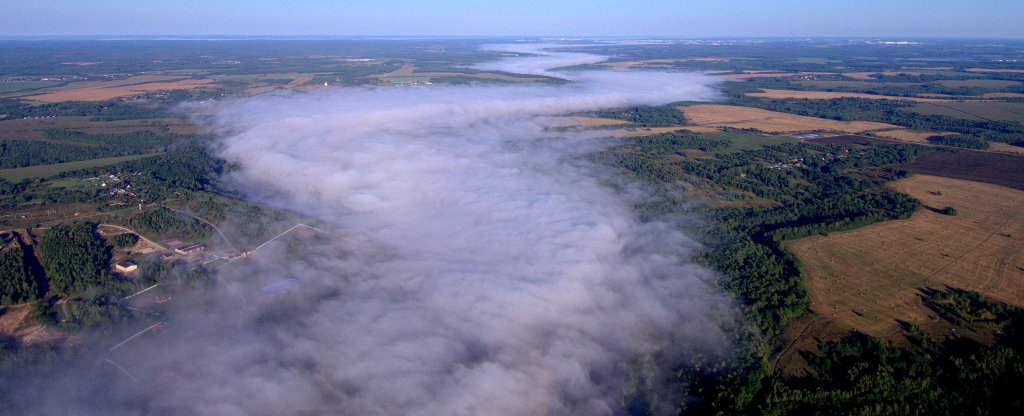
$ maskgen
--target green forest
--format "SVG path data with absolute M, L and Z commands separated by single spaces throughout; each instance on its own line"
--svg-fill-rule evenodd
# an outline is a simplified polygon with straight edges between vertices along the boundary
M 35 273 L 31 269 L 21 244 L 17 242 L 11 242 L 7 247 L 0 251 L 0 305 L 6 305 L 22 303 L 36 300 L 40 295 L 40 290 Z
M 953 291 L 933 293 L 928 304 L 947 320 L 958 325 L 996 321 L 1005 327 L 1006 339 L 993 346 L 963 339 L 939 341 L 913 327 L 908 329 L 914 348 L 901 348 L 859 333 L 821 344 L 822 355 L 806 356 L 813 375 L 800 378 L 771 370 L 768 363 L 772 343 L 791 320 L 806 313 L 809 302 L 798 260 L 781 244 L 786 240 L 852 229 L 887 220 L 909 217 L 921 205 L 914 198 L 884 189 L 884 183 L 912 174 L 897 167 L 930 150 L 922 145 L 880 144 L 857 148 L 805 143 L 790 143 L 734 152 L 717 152 L 712 157 L 680 158 L 689 149 L 710 150 L 728 148 L 728 144 L 710 144 L 698 138 L 659 136 L 635 139 L 596 158 L 625 170 L 653 186 L 668 189 L 680 180 L 748 203 L 738 207 L 700 208 L 714 220 L 704 230 L 702 239 L 709 247 L 700 260 L 724 275 L 723 288 L 741 300 L 750 327 L 734 334 L 743 347 L 731 362 L 709 363 L 679 369 L 679 377 L 692 398 L 681 406 L 687 414 L 892 414 L 1000 414 L 999 409 L 1020 408 L 1023 404 L 1007 386 L 1023 381 L 1022 345 L 1016 336 L 1022 318 L 1019 310 L 987 300 L 972 292 Z M 681 209 L 680 203 L 660 202 L 645 207 L 668 212 Z M 679 192 L 659 192 L 662 198 L 678 198 Z
M 89 222 L 78 222 L 70 224 L 63 224 L 55 226 L 43 234 L 37 249 L 46 270 L 47 276 L 54 291 L 64 294 L 74 294 L 82 292 L 91 287 L 100 285 L 112 279 L 108 271 L 110 255 L 108 248 L 96 232 L 96 224 Z

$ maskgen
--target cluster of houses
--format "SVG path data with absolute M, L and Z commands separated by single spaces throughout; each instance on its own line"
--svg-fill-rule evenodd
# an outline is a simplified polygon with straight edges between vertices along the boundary
M 793 168 L 802 167 L 804 159 L 802 158 L 792 158 L 789 162 L 783 163 L 775 163 L 768 166 L 769 168 L 774 169 L 789 169 Z
M 85 181 L 98 182 L 98 187 L 108 189 L 109 196 L 133 197 L 140 196 L 137 189 L 132 186 L 130 176 L 138 175 L 138 172 L 131 175 L 123 174 L 120 176 L 113 174 L 102 175 L 97 177 L 86 178 Z

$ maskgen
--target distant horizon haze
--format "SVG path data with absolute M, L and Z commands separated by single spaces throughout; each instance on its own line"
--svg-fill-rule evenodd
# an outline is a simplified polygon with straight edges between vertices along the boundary
M 171 3 L 117 0 L 29 2 L 0 1 L 6 16 L 0 37 L 75 36 L 160 36 L 355 37 L 507 37 L 511 36 L 546 37 L 705 37 L 728 38 L 774 37 L 911 38 L 1024 38 L 1024 28 L 1018 21 L 1024 14 L 1024 2 L 1007 0 L 982 0 L 967 2 L 951 0 L 887 2 L 876 0 L 818 2 L 806 0 L 766 2 L 751 0 L 726 0 L 711 2 L 652 0 L 622 1 L 557 1 L 482 2 L 461 0 L 422 2 L 399 0 L 389 2 L 301 0 L 286 2 L 223 0 L 182 0 Z

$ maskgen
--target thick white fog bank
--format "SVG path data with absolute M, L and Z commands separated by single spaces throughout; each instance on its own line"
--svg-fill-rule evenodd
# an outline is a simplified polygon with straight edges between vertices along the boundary
M 533 45 L 502 48 L 548 55 L 504 59 L 494 66 L 529 73 L 563 76 L 575 82 L 556 86 L 449 86 L 329 89 L 318 93 L 261 96 L 197 106 L 193 110 L 209 114 L 221 136 L 214 151 L 238 167 L 225 178 L 253 201 L 293 210 L 332 225 L 337 234 L 316 247 L 291 251 L 274 247 L 248 264 L 228 265 L 219 272 L 220 288 L 168 317 L 172 328 L 159 337 L 139 339 L 118 352 L 118 362 L 147 379 L 137 384 L 125 379 L 100 393 L 62 382 L 67 391 L 88 391 L 92 398 L 78 413 L 265 415 L 310 414 L 377 415 L 621 415 L 631 361 L 646 356 L 665 366 L 698 355 L 724 354 L 730 349 L 723 329 L 732 323 L 731 301 L 715 289 L 715 274 L 690 262 L 699 245 L 681 232 L 676 218 L 642 222 L 632 207 L 644 197 L 642 189 L 584 157 L 613 143 L 591 132 L 553 130 L 552 116 L 591 110 L 714 98 L 713 78 L 697 74 L 607 71 L 554 72 L 554 68 L 604 59 L 593 55 L 546 52 Z M 285 295 L 270 298 L 254 295 L 263 284 L 294 277 L 300 286 Z M 672 413 L 675 396 L 660 390 L 661 412 Z M 672 377 L 649 366 L 646 370 L 657 386 Z M 83 405 L 62 403 L 46 406 L 47 412 Z
M 220 155 L 242 167 L 231 179 L 260 201 L 292 209 L 332 223 L 376 253 L 351 270 L 341 270 L 326 284 L 337 285 L 339 297 L 319 304 L 304 320 L 308 325 L 290 351 L 314 360 L 333 384 L 353 386 L 355 393 L 338 402 L 345 410 L 367 414 L 481 415 L 611 414 L 620 412 L 625 365 L 633 356 L 658 352 L 722 351 L 721 325 L 729 321 L 728 302 L 709 285 L 713 274 L 687 261 L 697 245 L 668 222 L 640 222 L 631 207 L 637 198 L 602 184 L 600 171 L 577 156 L 599 150 L 603 144 L 585 136 L 552 134 L 549 116 L 588 110 L 713 98 L 712 79 L 694 74 L 642 72 L 581 71 L 563 75 L 576 83 L 559 86 L 490 86 L 360 89 L 340 89 L 322 93 L 241 100 L 216 111 L 217 124 L 228 134 L 221 142 Z M 551 68 L 603 61 L 596 55 L 548 53 L 544 56 L 506 58 L 485 69 L 558 76 Z M 536 46 L 502 48 L 506 51 L 539 52 Z

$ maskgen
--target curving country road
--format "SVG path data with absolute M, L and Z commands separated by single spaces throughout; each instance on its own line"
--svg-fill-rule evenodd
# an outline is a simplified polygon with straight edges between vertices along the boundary
M 227 245 L 234 251 L 239 251 L 228 239 L 218 226 L 202 218 L 187 212 L 175 209 L 165 205 L 161 205 L 161 207 L 180 214 L 188 216 L 204 223 L 211 226 L 220 236 Z

